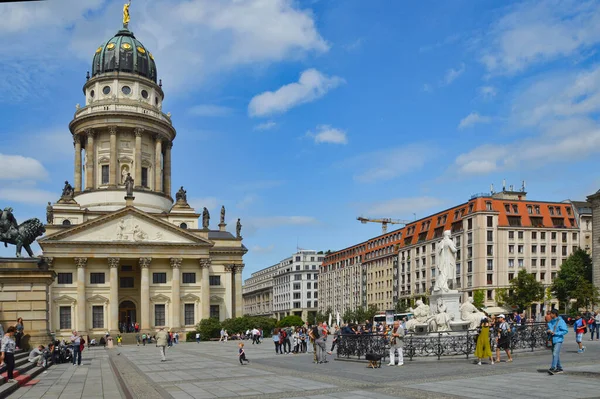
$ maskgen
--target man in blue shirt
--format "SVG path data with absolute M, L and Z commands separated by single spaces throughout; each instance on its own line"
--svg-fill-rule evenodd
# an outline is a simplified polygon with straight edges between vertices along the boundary
M 552 338 L 552 361 L 551 366 L 548 372 L 551 375 L 564 372 L 563 371 L 560 361 L 560 350 L 564 339 L 564 335 L 568 333 L 568 328 L 564 320 L 558 316 L 558 310 L 554 309 L 551 312 L 551 319 L 548 323 L 548 328 L 547 332 Z

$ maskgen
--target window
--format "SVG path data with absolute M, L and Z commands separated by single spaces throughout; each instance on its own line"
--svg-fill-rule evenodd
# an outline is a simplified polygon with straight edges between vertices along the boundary
M 473 225 L 472 221 L 474 220 L 471 218 L 467 220 L 468 230 L 470 230 L 474 227 L 472 227 Z
M 531 239 L 533 240 L 537 239 L 537 232 L 533 231 L 535 232 L 531 232 Z
M 490 211 L 494 210 L 492 208 L 492 203 L 490 202 L 486 202 L 486 210 Z
M 70 330 L 71 328 L 71 307 L 69 306 L 62 306 L 59 308 L 60 320 L 60 329 L 63 330 Z
M 219 305 L 210 305 L 210 318 L 214 318 L 215 319 L 220 320 L 220 309 Z
M 535 268 L 536 266 L 537 268 L 537 260 L 538 259 L 535 258 L 531 259 L 531 266 Z
M 315 299 L 318 298 L 318 293 L 316 290 L 314 293 L 314 297 Z
M 109 182 L 109 165 L 102 165 L 101 168 L 101 176 L 102 184 L 108 184 Z
M 544 232 L 540 232 L 540 239 L 545 240 L 546 238 L 546 233 Z
M 309 280 L 311 279 L 311 274 L 307 274 L 306 276 L 308 281 Z
M 295 274 L 294 276 L 294 280 L 299 281 L 297 280 L 302 280 L 302 275 L 300 274 Z
M 545 280 L 545 273 L 543 272 L 541 273 L 540 274 L 540 281 L 544 282 Z
M 296 261 L 300 261 L 301 259 L 301 257 L 300 256 L 296 256 Z
M 550 215 L 554 215 L 555 214 L 554 211 L 554 207 L 549 207 L 549 209 Z
M 556 277 L 557 273 L 555 272 L 551 272 L 551 280 L 554 281 Z
M 102 306 L 93 306 L 92 309 L 92 328 L 97 329 L 103 329 L 104 327 L 104 307 Z
M 557 233 L 555 232 L 551 232 L 551 238 L 552 240 L 556 240 L 557 238 Z
M 539 205 L 535 205 L 534 210 L 535 208 L 535 213 L 539 215 L 540 213 L 540 209 Z
M 65 226 L 70 226 L 71 224 L 70 220 L 66 219 L 64 221 L 63 219 L 62 225 Z
M 306 297 L 306 298 L 310 299 L 308 298 L 311 298 L 311 292 L 307 292 Z
M 509 245 L 509 250 L 508 252 L 512 254 L 514 253 L 514 247 L 516 246 L 512 245 Z
M 209 285 L 212 286 L 219 286 L 221 285 L 220 276 L 209 276 Z
M 522 268 L 523 266 L 524 268 L 524 259 L 518 259 L 518 267 Z
M 509 231 L 508 234 L 508 238 L 510 239 L 514 239 L 514 231 Z
M 163 326 L 166 324 L 165 317 L 165 305 L 163 304 L 155 304 L 155 326 Z
M 523 231 L 519 231 L 518 234 L 518 239 L 521 240 L 524 238 L 524 233 Z
M 73 274 L 71 273 L 58 273 L 58 284 L 72 284 L 73 282 Z
M 551 267 L 556 267 L 557 263 L 556 259 L 554 258 L 552 259 L 551 260 Z
M 104 284 L 105 282 L 105 273 L 90 273 L 90 284 Z M 96 327 L 99 328 L 103 328 L 101 327 Z
M 519 216 L 509 216 L 508 218 L 509 226 L 522 226 L 521 221 L 521 217 Z
M 468 273 L 472 273 L 473 272 L 472 267 L 472 263 L 470 260 L 467 265 L 468 267 L 467 271 Z
M 542 254 L 546 253 L 546 245 L 541 245 L 540 247 L 540 251 Z
M 318 273 L 314 273 L 314 280 L 318 280 Z M 316 289 L 316 286 L 315 287 Z
M 504 204 L 505 210 L 508 213 L 512 212 L 511 211 L 510 205 L 508 204 Z
M 567 246 L 562 246 L 562 256 L 567 256 Z
M 493 227 L 493 216 L 487 216 L 487 227 Z
M 178 226 L 182 229 L 187 229 L 188 227 L 187 223 L 183 222 Z
M 149 187 L 148 184 L 148 168 L 144 167 L 142 167 L 142 175 L 141 180 L 143 188 L 144 187 Z
M 493 298 L 493 290 L 487 290 L 487 300 L 492 300 Z
M 147 91 L 146 90 L 142 90 L 141 93 L 141 94 L 144 99 L 148 99 L 149 95 Z
M 131 88 L 128 86 L 123 86 L 122 89 L 123 94 L 128 95 L 131 93 Z
M 493 231 L 489 230 L 488 232 L 487 230 L 487 241 L 489 242 L 493 241 Z
M 542 258 L 541 260 L 540 258 L 540 265 L 541 267 L 545 267 L 546 265 L 546 259 Z
M 532 245 L 531 248 L 532 255 L 533 254 L 537 253 L 537 245 Z
M 133 267 L 130 265 L 122 265 L 121 267 L 121 271 L 124 272 L 131 272 L 133 271 Z
M 182 282 L 185 283 L 192 284 L 196 283 L 196 273 L 192 272 L 188 272 L 190 273 L 182 273 Z
M 318 287 L 318 283 L 315 282 L 313 287 L 315 288 L 313 289 L 317 289 Z
M 109 94 L 111 90 L 110 86 L 104 86 L 102 90 L 102 91 L 104 95 L 108 95 Z
M 508 280 L 509 282 L 514 279 L 514 273 L 509 273 L 508 276 Z
M 167 280 L 167 274 L 165 273 L 153 273 L 153 284 L 166 284 Z
M 132 277 L 120 277 L 120 288 L 134 288 L 134 278 Z
M 293 308 L 301 308 L 301 302 L 293 302 Z
M 493 256 L 493 245 L 487 245 L 487 255 L 489 256 Z
M 533 207 L 531 205 L 527 205 L 527 210 L 528 214 L 533 214 Z
M 493 274 L 487 274 L 487 285 L 493 285 Z
M 508 259 L 508 267 L 510 268 L 514 268 L 514 259 Z
M 194 325 L 195 323 L 195 305 L 193 304 L 185 304 L 184 307 L 184 321 L 185 325 Z
M 578 236 L 577 237 L 577 233 L 573 233 L 572 235 L 573 239 L 573 241 L 576 241 Z M 566 208 L 569 209 L 571 208 Z
M 519 254 L 523 254 L 524 252 L 524 245 L 518 245 L 518 252 Z
M 552 245 L 551 248 L 551 252 L 552 254 L 556 254 L 557 250 L 557 246 L 556 245 Z
M 493 261 L 492 259 L 488 259 L 487 262 L 487 269 L 488 271 L 492 271 L 493 269 Z
M 562 242 L 565 243 L 567 242 L 567 234 L 568 233 L 564 232 L 562 234 Z
M 296 290 L 300 290 L 301 288 L 301 283 L 294 283 L 293 285 L 293 289 Z
M 308 282 L 306 285 L 307 290 L 308 289 L 311 289 L 311 282 Z
M 298 271 L 300 271 L 301 267 L 300 265 L 296 265 L 296 266 L 295 270 Z

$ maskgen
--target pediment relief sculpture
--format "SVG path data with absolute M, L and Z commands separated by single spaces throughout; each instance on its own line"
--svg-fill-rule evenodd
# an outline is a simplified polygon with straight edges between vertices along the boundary
M 154 303 L 170 303 L 171 299 L 168 297 L 162 294 L 158 294 L 150 298 L 150 301 Z

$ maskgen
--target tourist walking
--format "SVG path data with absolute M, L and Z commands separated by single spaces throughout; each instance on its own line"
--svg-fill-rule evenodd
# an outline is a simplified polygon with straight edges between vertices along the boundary
M 253 328 L 251 332 L 252 338 L 252 344 L 260 344 L 260 332 L 257 328 Z
M 323 322 L 319 322 L 317 327 L 313 331 L 314 338 L 315 342 L 317 361 L 320 364 L 329 362 L 327 360 L 326 342 L 327 340 L 327 329 Z
M 547 332 L 552 338 L 552 359 L 551 366 L 547 372 L 552 375 L 563 372 L 562 366 L 560 362 L 560 352 L 562 344 L 564 340 L 564 335 L 568 333 L 568 328 L 564 320 L 558 316 L 558 311 L 554 308 L 551 312 L 551 320 L 547 323 L 548 328 Z
M 199 332 L 198 331 L 195 335 L 196 341 L 196 343 L 200 343 L 200 337 L 201 337 Z
M 330 355 L 332 355 L 333 351 L 335 348 L 337 344 L 337 342 L 341 333 L 341 331 L 338 325 L 334 325 L 333 339 L 331 347 L 328 353 Z
M 72 335 L 70 338 L 73 354 L 73 365 L 78 365 L 80 367 L 82 358 L 81 349 L 82 338 L 81 337 L 78 333 L 77 331 L 73 331 Z
M 14 338 L 17 329 L 13 326 L 7 328 L 6 334 L 2 338 L 0 346 L 0 365 L 5 364 L 7 373 L 8 382 L 15 382 L 13 373 L 15 365 L 14 353 L 16 349 L 16 344 Z
M 16 331 L 14 336 L 15 338 L 16 345 L 16 349 L 22 349 L 22 346 L 21 341 L 24 334 L 24 329 L 23 318 L 19 317 L 16 324 L 15 325 Z
M 282 354 L 280 331 L 278 328 L 275 328 L 273 332 L 272 337 L 275 347 L 275 353 L 278 354 Z
M 490 341 L 490 326 L 487 318 L 485 318 L 481 321 L 479 334 L 477 338 L 475 353 L 475 357 L 477 357 L 478 361 L 477 365 L 481 365 L 481 359 L 489 359 L 492 365 L 494 365 L 493 355 L 491 350 Z
M 583 336 L 587 329 L 587 325 L 581 314 L 577 314 L 576 319 L 573 325 L 574 330 L 576 334 L 576 342 L 578 345 L 578 353 L 583 353 L 585 350 L 585 346 L 583 346 L 582 342 Z
M 500 350 L 503 349 L 506 353 L 508 358 L 507 362 L 512 362 L 513 360 L 510 349 L 511 340 L 510 337 L 511 335 L 509 326 L 505 319 L 505 316 L 502 314 L 498 316 L 499 321 L 496 331 L 497 336 L 496 353 L 496 362 L 500 363 Z
M 389 332 L 389 343 L 390 347 L 389 351 L 390 361 L 388 366 L 395 366 L 395 352 L 399 353 L 398 354 L 398 366 L 404 366 L 403 355 L 403 350 L 404 330 L 405 329 L 401 328 L 399 320 L 395 320 L 393 326 Z
M 165 330 L 164 332 L 164 327 L 161 327 L 157 334 L 156 335 L 156 345 L 159 349 L 161 356 L 161 362 L 165 362 L 166 360 L 166 348 L 168 344 L 168 339 L 169 335 Z

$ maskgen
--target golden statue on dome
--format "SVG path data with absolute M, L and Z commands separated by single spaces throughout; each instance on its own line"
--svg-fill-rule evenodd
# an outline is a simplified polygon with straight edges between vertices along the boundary
M 124 4 L 123 9 L 123 26 L 126 30 L 128 28 L 128 24 L 130 20 L 129 8 L 131 3 L 131 0 L 128 3 Z

